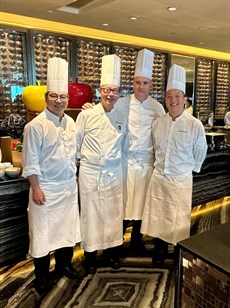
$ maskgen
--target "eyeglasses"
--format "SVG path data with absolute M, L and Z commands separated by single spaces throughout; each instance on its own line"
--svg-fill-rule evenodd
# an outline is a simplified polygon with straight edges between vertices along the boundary
M 104 92 L 102 93 L 108 94 L 112 92 L 113 94 L 118 95 L 120 93 L 120 89 L 118 88 L 110 89 L 112 88 L 99 88 Z
M 56 102 L 58 99 L 58 98 L 63 102 L 64 102 L 68 99 L 68 95 L 63 94 L 59 95 L 55 94 L 49 94 L 49 96 L 51 99 L 51 100 Z

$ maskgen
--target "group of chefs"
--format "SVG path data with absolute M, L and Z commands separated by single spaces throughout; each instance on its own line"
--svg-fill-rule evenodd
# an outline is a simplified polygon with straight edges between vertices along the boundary
M 166 256 L 169 243 L 175 244 L 179 241 L 189 236 L 192 192 L 192 171 L 199 172 L 206 155 L 207 148 L 204 128 L 199 120 L 185 112 L 185 68 L 173 64 L 169 72 L 165 99 L 167 114 L 159 102 L 150 97 L 154 52 L 144 49 L 138 53 L 133 84 L 134 94 L 120 99 L 120 58 L 115 55 L 102 56 L 101 80 L 99 91 L 101 98 L 98 104 L 84 110 L 78 116 L 76 122 L 64 112 L 68 105 L 68 62 L 59 58 L 48 59 L 46 103 L 47 107 L 39 115 L 26 125 L 24 132 L 23 156 L 23 176 L 28 178 L 30 185 L 28 212 L 30 244 L 29 251 L 34 260 L 35 274 L 34 286 L 38 292 L 45 292 L 51 289 L 54 281 L 64 275 L 69 278 L 78 278 L 78 273 L 72 265 L 73 247 L 80 242 L 84 250 L 86 274 L 94 274 L 97 269 L 97 251 L 102 249 L 105 263 L 114 269 L 118 269 L 121 265 L 117 248 L 123 244 L 123 237 L 128 222 L 133 221 L 130 248 L 137 255 L 143 255 L 145 248 L 142 242 L 142 234 L 147 234 L 155 238 L 155 244 L 152 260 L 154 266 L 161 266 Z M 55 270 L 50 274 L 50 252 L 54 252 Z M 78 185 L 76 181 L 76 160 L 80 161 Z M 78 186 L 80 198 L 80 208 L 78 204 Z

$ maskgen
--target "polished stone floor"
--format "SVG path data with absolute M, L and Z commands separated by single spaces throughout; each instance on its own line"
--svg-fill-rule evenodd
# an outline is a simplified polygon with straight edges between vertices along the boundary
M 143 308 L 147 307 L 172 308 L 174 304 L 174 280 L 175 274 L 173 261 L 172 246 L 169 250 L 169 253 L 163 268 L 153 268 L 151 261 L 151 251 L 153 247 L 153 240 L 145 235 L 144 240 L 146 252 L 145 257 L 137 257 L 132 254 L 129 249 L 130 227 L 125 236 L 124 251 L 124 256 L 122 259 L 122 267 L 118 270 L 114 270 L 103 265 L 103 260 L 100 253 L 98 255 L 98 269 L 96 274 L 92 275 L 85 275 L 83 265 L 84 258 L 82 249 L 76 246 L 73 261 L 74 266 L 79 272 L 80 276 L 78 280 L 71 280 L 64 277 L 60 279 L 49 293 L 42 296 L 37 293 L 33 286 L 33 263 L 31 259 L 20 262 L 12 266 L 0 269 L 0 308 L 11 308 L 15 307 L 30 308 L 41 307 L 45 308 L 78 307 L 85 308 L 98 307 L 124 307 Z M 52 258 L 51 265 L 51 269 L 55 266 Z
M 85 276 L 83 265 L 84 259 L 83 250 L 76 246 L 73 261 L 73 265 L 79 272 L 80 276 L 78 280 L 71 280 L 64 277 L 60 279 L 49 293 L 41 297 L 33 287 L 34 276 L 32 259 L 28 259 L 13 265 L 0 268 L 0 308 L 34 308 L 38 307 L 47 308 L 78 307 L 83 308 L 116 307 L 123 308 L 127 307 L 138 308 L 154 307 L 163 308 L 172 308 L 174 305 L 174 292 L 176 273 L 173 251 L 173 247 L 169 247 L 169 253 L 163 268 L 153 268 L 151 261 L 151 252 L 154 246 L 153 239 L 144 235 L 144 241 L 146 252 L 145 257 L 136 257 L 131 253 L 129 248 L 131 227 L 125 235 L 123 258 L 121 270 L 114 270 L 104 266 L 100 252 L 98 256 L 98 272 L 94 275 Z M 226 197 L 193 208 L 192 215 L 191 235 L 205 231 L 217 225 L 230 221 L 230 197 Z M 51 263 L 51 271 L 54 267 L 54 262 L 52 258 Z

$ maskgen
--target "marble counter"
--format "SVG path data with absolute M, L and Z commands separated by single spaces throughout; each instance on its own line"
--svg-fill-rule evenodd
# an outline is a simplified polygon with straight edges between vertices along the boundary
M 230 196 L 230 149 L 223 150 L 213 151 L 208 152 L 200 173 L 194 173 L 193 178 L 193 192 L 192 205 L 193 207 L 197 205 L 209 202 L 226 196 Z
M 15 262 L 19 260 L 25 259 L 28 252 L 28 245 L 29 241 L 28 236 L 28 225 L 27 212 L 28 198 L 29 184 L 27 180 L 23 178 L 19 179 L 0 181 L 0 265 L 3 266 Z

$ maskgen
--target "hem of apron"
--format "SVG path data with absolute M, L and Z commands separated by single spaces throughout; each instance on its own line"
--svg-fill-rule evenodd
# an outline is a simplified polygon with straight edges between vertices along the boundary
M 34 254 L 33 255 L 30 251 L 29 249 L 29 252 L 30 256 L 34 258 L 40 258 L 45 256 L 50 253 L 62 248 L 73 247 L 73 248 L 82 241 L 77 241 L 77 242 L 66 245 L 61 245 L 55 248 L 52 248 L 43 253 L 39 254 L 40 255 Z
M 116 243 L 110 244 L 110 243 L 106 245 L 104 244 L 105 245 L 99 244 L 91 246 L 93 245 L 89 245 L 89 246 L 83 244 L 81 245 L 82 249 L 88 252 L 92 252 L 98 250 L 104 250 L 110 248 L 111 248 L 122 245 L 123 243 L 123 239 L 121 240 L 114 242 Z
M 141 220 L 144 218 L 140 217 L 136 217 L 128 218 L 128 216 L 127 216 L 122 220 L 131 220 L 129 221 L 134 220 Z

